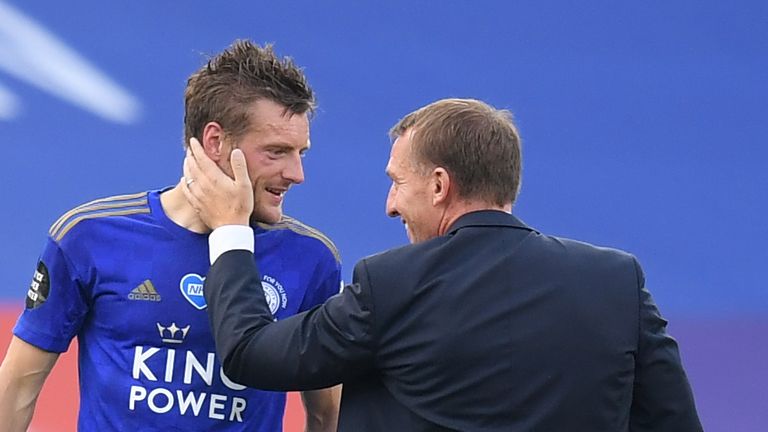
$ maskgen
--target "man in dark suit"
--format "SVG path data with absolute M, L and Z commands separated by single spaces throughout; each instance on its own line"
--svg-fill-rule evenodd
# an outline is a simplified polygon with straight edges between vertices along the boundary
M 406 116 L 390 131 L 395 139 L 386 172 L 393 180 L 387 200 L 388 215 L 402 218 L 412 244 L 364 259 L 355 266 L 353 283 L 323 305 L 304 314 L 274 322 L 266 302 L 247 300 L 261 296 L 261 278 L 253 259 L 248 224 L 252 195 L 242 153 L 232 152 L 233 180 L 225 176 L 194 145 L 185 165 L 185 177 L 194 180 L 186 190 L 188 199 L 214 231 L 210 238 L 212 267 L 205 282 L 205 295 L 217 350 L 229 378 L 244 385 L 271 390 L 306 390 L 343 384 L 339 431 L 700 431 L 701 427 L 675 341 L 665 331 L 666 325 L 644 284 L 644 276 L 635 258 L 624 252 L 542 234 L 510 214 L 520 183 L 521 161 L 519 136 L 509 113 L 475 100 L 440 100 Z

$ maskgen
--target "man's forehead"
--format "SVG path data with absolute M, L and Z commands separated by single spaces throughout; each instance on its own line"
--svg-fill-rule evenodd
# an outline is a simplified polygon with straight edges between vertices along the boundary
M 406 158 L 410 149 L 411 145 L 410 137 L 407 131 L 402 135 L 398 136 L 395 140 L 392 145 L 391 152 L 391 157 L 396 157 L 400 159 Z
M 248 110 L 248 114 L 249 120 L 253 129 L 274 130 L 280 130 L 281 128 L 296 127 L 300 126 L 308 128 L 309 120 L 308 113 L 297 113 L 280 104 L 270 100 L 258 100 L 251 105 Z
M 294 114 L 294 116 L 289 122 L 285 116 L 286 121 L 280 120 L 276 121 L 269 119 L 252 119 L 249 129 L 249 132 L 257 135 L 262 139 L 270 141 L 278 141 L 309 148 L 309 124 L 301 119 L 299 114 Z M 306 120 L 306 114 L 303 119 Z
M 278 106 L 271 109 L 261 109 L 255 108 L 250 110 L 249 115 L 249 119 L 252 126 L 258 128 L 281 128 L 293 126 L 309 126 L 309 119 L 307 113 L 295 113 L 289 110 L 284 110 Z
M 251 130 L 256 132 L 295 133 L 308 133 L 309 128 L 297 123 L 274 122 L 270 121 L 259 121 L 256 119 L 251 120 Z
M 393 173 L 401 171 L 410 164 L 410 155 L 409 148 L 410 146 L 407 138 L 398 137 L 392 145 L 390 157 L 386 169 L 386 173 Z

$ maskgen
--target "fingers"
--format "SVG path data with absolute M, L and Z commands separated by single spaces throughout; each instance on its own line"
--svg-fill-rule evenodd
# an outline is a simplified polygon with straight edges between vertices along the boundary
M 188 148 L 191 152 L 193 157 L 197 158 L 197 155 L 202 155 L 204 154 L 204 150 L 202 147 L 201 143 L 195 137 L 191 137 L 189 142 L 189 146 Z
M 250 180 L 249 175 L 247 170 L 247 166 L 244 154 L 239 148 L 235 148 L 237 149 L 232 150 L 230 157 L 230 161 L 235 180 L 235 183 L 241 186 L 246 185 L 250 187 Z
M 194 194 L 190 189 L 190 184 L 187 183 L 187 178 L 183 176 L 180 180 L 180 186 L 187 200 L 190 204 L 195 210 L 195 211 L 199 212 L 200 206 L 198 198 Z
M 189 150 L 194 158 L 194 160 L 199 168 L 200 169 L 207 173 L 212 173 L 218 171 L 219 169 L 215 162 L 206 154 L 200 142 L 196 138 L 192 137 L 189 142 Z
M 212 229 L 225 225 L 248 225 L 250 216 L 253 211 L 253 192 L 248 173 L 245 157 L 241 150 L 235 149 L 230 156 L 230 163 L 235 178 L 234 180 L 221 169 L 215 161 L 209 158 L 197 139 L 191 138 L 183 165 L 184 176 L 180 182 L 180 186 L 187 200 L 194 209 L 202 222 Z
M 200 210 L 200 199 L 196 193 L 202 192 L 198 189 L 195 191 L 192 190 L 192 185 L 201 178 L 199 171 L 197 168 L 196 162 L 189 149 L 183 163 L 183 171 L 184 175 L 180 181 L 180 186 L 187 200 L 197 212 Z
M 199 141 L 194 137 L 190 139 L 184 162 L 184 174 L 186 186 L 197 193 L 201 193 L 213 187 L 220 181 L 227 178 L 214 161 L 208 157 Z M 197 183 L 194 187 L 190 185 Z
M 209 178 L 206 172 L 200 168 L 200 164 L 205 162 L 208 158 L 203 151 L 198 141 L 192 137 L 183 162 L 183 172 L 184 176 L 180 182 L 183 193 L 188 201 L 196 211 L 201 212 L 202 200 L 209 184 Z
M 192 173 L 194 161 L 194 157 L 190 149 L 187 149 L 185 157 L 183 163 L 183 173 L 184 175 L 182 183 L 184 183 L 186 187 L 189 184 L 185 183 L 190 180 L 194 180 L 195 177 Z

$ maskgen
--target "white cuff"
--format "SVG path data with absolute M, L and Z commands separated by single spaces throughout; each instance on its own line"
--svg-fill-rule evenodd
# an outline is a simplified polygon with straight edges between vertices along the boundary
M 224 253 L 231 250 L 247 250 L 254 253 L 254 233 L 251 227 L 244 225 L 224 225 L 212 231 L 209 237 L 209 256 L 211 265 Z

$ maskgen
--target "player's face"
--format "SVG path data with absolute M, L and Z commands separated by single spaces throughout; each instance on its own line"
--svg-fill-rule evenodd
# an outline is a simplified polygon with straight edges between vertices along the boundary
M 430 192 L 431 183 L 428 175 L 424 175 L 416 170 L 412 160 L 410 138 L 410 134 L 407 130 L 393 144 L 390 157 L 386 171 L 392 182 L 387 199 L 386 206 L 387 214 L 392 217 L 400 217 L 405 226 L 408 237 L 411 243 L 416 243 L 437 237 L 441 213 L 432 203 L 432 198 Z
M 286 113 L 283 106 L 268 100 L 261 100 L 254 103 L 250 111 L 251 126 L 245 135 L 236 140 L 231 146 L 242 150 L 246 159 L 249 175 L 253 186 L 254 198 L 254 208 L 252 219 L 260 222 L 273 223 L 280 221 L 284 196 L 292 185 L 302 183 L 304 179 L 302 157 L 309 148 L 309 123 L 307 115 Z M 232 176 L 230 161 L 221 161 L 220 166 L 228 175 Z

